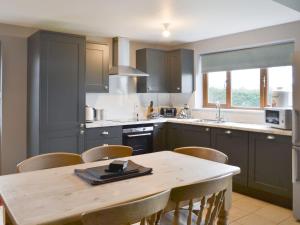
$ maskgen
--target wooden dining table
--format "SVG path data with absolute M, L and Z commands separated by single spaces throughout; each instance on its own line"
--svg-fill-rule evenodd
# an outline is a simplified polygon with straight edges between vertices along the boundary
M 82 212 L 83 213 L 97 210 L 142 198 L 159 192 L 177 187 L 201 182 L 224 175 L 234 175 L 240 173 L 240 168 L 233 166 L 218 163 L 168 151 L 163 151 L 143 155 L 133 156 L 124 159 L 129 159 L 143 166 L 153 168 L 153 174 L 95 186 L 92 186 L 84 181 L 74 174 L 74 169 L 81 169 L 109 164 L 110 161 L 101 161 L 76 165 L 16 174 L 0 176 L 0 192 L 5 208 L 7 222 L 18 225 L 64 224 L 80 222 Z M 231 199 L 232 189 L 230 184 L 226 193 L 223 209 L 218 218 L 218 225 L 224 225 L 228 223 L 228 212 L 231 206 Z

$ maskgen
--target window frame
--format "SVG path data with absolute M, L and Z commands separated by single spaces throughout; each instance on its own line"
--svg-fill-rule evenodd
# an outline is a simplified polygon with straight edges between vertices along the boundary
M 237 109 L 256 110 L 263 109 L 263 108 L 268 106 L 268 68 L 261 68 L 260 71 L 260 107 L 240 107 L 232 106 L 231 97 L 231 91 L 232 93 L 231 86 L 231 71 L 226 71 L 227 76 L 226 85 L 226 103 L 221 105 L 222 108 L 233 109 Z M 214 108 L 216 104 L 208 102 L 208 73 L 204 73 L 202 77 L 203 79 L 203 107 L 206 108 Z

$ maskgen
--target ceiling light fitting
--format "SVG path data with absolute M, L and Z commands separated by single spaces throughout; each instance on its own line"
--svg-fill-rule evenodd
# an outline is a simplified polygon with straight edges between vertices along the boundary
M 163 24 L 164 30 L 163 28 L 162 36 L 166 38 L 170 36 L 169 25 L 169 23 L 165 23 Z

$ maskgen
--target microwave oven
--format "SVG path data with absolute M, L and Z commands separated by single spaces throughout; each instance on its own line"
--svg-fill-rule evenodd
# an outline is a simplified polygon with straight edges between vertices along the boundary
M 265 108 L 265 124 L 273 128 L 277 128 L 281 129 L 290 130 L 292 129 L 292 109 L 290 108 L 273 108 L 269 107 L 271 108 Z

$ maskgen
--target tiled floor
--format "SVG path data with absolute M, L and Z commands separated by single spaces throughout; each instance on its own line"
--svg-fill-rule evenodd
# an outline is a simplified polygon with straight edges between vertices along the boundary
M 233 193 L 233 201 L 229 216 L 230 225 L 300 225 L 300 222 L 296 222 L 292 215 L 292 211 L 284 208 L 280 207 L 252 198 L 237 193 Z
M 232 207 L 230 211 L 229 219 L 230 225 L 300 225 L 300 222 L 296 222 L 292 215 L 292 211 L 287 209 L 270 204 L 259 200 L 242 195 L 237 193 L 233 193 L 233 202 Z M 0 225 L 4 224 L 3 223 L 2 210 L 0 205 Z

